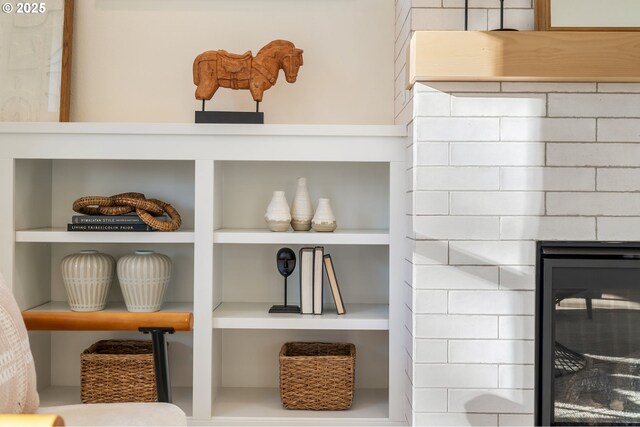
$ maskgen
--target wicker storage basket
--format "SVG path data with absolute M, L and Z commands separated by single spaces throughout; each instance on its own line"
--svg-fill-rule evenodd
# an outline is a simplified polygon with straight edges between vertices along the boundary
M 157 391 L 156 387 L 152 345 L 151 341 L 121 340 L 102 340 L 93 344 L 81 354 L 81 403 L 145 402 L 157 402 Z
M 279 355 L 280 369 L 280 393 L 283 406 L 288 409 L 315 410 L 343 410 L 351 407 L 354 393 L 356 349 L 354 345 L 349 343 L 291 342 L 283 344 Z

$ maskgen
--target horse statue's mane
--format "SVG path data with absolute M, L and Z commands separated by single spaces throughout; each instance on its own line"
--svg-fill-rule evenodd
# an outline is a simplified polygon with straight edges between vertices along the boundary
M 263 55 L 275 57 L 278 52 L 284 48 L 288 48 L 292 49 L 296 47 L 292 42 L 284 40 L 274 40 L 261 48 L 256 55 L 256 58 Z

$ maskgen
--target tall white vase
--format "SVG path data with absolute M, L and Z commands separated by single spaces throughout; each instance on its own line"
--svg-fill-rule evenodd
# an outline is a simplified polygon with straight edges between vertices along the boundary
M 115 259 L 109 255 L 101 253 L 95 250 L 83 250 L 78 253 L 68 255 L 63 258 L 60 265 L 63 281 L 71 310 L 87 312 L 103 310 L 106 306 L 115 270 Z
M 330 203 L 328 198 L 320 198 L 316 210 L 315 214 L 312 220 L 312 226 L 313 230 L 321 232 L 330 232 L 334 231 L 337 227 L 336 219 L 331 207 Z
M 271 231 L 280 232 L 287 231 L 291 222 L 291 217 L 290 208 L 286 200 L 284 191 L 274 191 L 273 195 L 264 217 L 268 227 Z
M 297 231 L 307 231 L 311 229 L 311 222 L 314 215 L 313 208 L 309 195 L 307 187 L 307 181 L 305 177 L 299 177 L 297 183 L 297 187 L 292 204 L 291 211 L 291 218 L 292 216 L 291 224 L 292 228 Z
M 152 312 L 160 310 L 162 303 L 171 275 L 171 260 L 168 256 L 150 251 L 142 250 L 120 258 L 117 263 L 117 273 L 127 310 L 131 312 Z

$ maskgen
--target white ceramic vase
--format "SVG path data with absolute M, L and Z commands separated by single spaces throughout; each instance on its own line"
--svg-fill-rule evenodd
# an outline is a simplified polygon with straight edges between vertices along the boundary
M 171 259 L 165 255 L 146 250 L 139 250 L 132 254 L 121 257 L 117 263 L 117 273 L 127 310 L 131 312 L 152 312 L 160 310 L 165 292 L 169 283 L 171 272 Z
M 311 229 L 311 222 L 314 215 L 313 208 L 309 195 L 307 187 L 307 181 L 305 177 L 300 177 L 297 181 L 297 187 L 291 207 L 291 225 L 294 230 L 299 231 L 307 231 Z
M 330 232 L 334 231 L 337 227 L 336 219 L 331 207 L 330 203 L 328 198 L 320 198 L 317 206 L 316 211 L 312 220 L 312 226 L 313 230 L 321 232 Z
M 100 253 L 95 250 L 83 250 L 78 253 L 68 255 L 63 258 L 60 265 L 63 281 L 71 310 L 86 312 L 103 310 L 106 306 L 109 293 L 113 279 L 115 268 L 115 261 L 113 257 L 107 254 Z
M 291 222 L 291 215 L 289 206 L 286 200 L 284 191 L 274 191 L 272 198 L 268 206 L 264 217 L 268 227 L 272 231 L 280 232 L 287 231 Z

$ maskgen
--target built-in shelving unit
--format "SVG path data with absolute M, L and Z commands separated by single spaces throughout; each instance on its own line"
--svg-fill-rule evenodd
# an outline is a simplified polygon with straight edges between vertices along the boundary
M 118 258 L 139 249 L 151 249 L 172 257 L 172 276 L 161 314 L 193 312 L 193 330 L 168 336 L 174 401 L 188 413 L 191 425 L 403 424 L 404 418 L 402 292 L 404 177 L 405 129 L 393 126 L 179 125 L 90 124 L 0 124 L 0 198 L 9 202 L 0 212 L 0 271 L 11 285 L 26 318 L 38 318 L 53 313 L 68 320 L 82 317 L 88 322 L 128 316 L 117 281 L 113 285 L 107 309 L 99 313 L 76 313 L 69 311 L 59 268 L 62 257 L 83 249 L 95 249 Z M 278 390 L 278 352 L 283 343 L 290 341 L 354 342 L 357 349 L 356 389 L 353 408 L 347 411 L 288 411 L 280 405 Z M 66 232 L 66 225 L 74 213 L 70 207 L 76 198 L 89 195 L 110 195 L 133 190 L 171 203 L 181 214 L 184 226 L 176 232 Z M 338 316 L 326 285 L 323 315 L 287 315 L 267 313 L 270 305 L 282 302 L 283 282 L 275 266 L 275 252 L 285 245 L 297 252 L 304 246 L 322 246 L 332 257 L 348 313 Z M 31 340 L 43 405 L 55 405 L 79 402 L 79 354 L 96 340 L 108 338 L 145 338 L 133 330 L 75 330 L 67 323 L 56 330 L 32 332 Z M 335 232 L 269 232 L 262 217 L 274 190 L 283 190 L 291 202 L 298 176 L 306 176 L 311 198 L 329 197 L 339 225 Z M 289 302 L 299 299 L 298 272 L 289 277 Z

